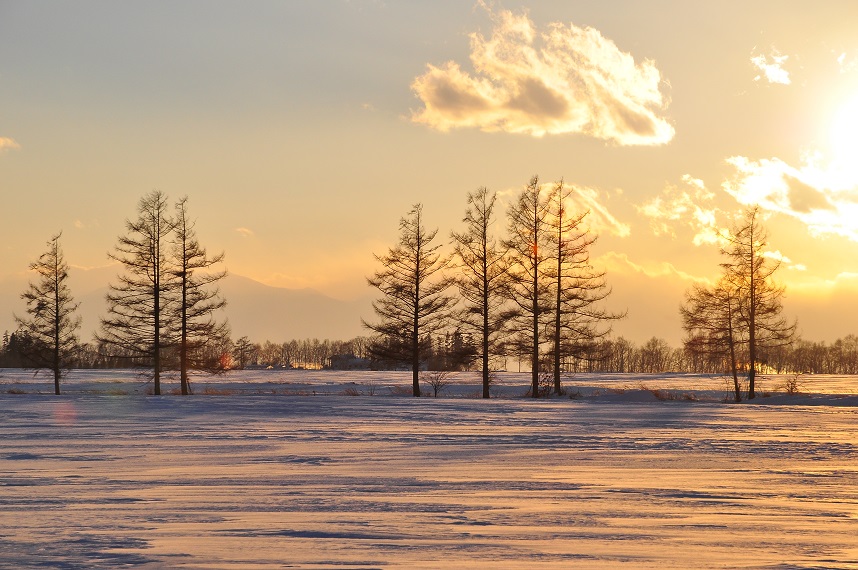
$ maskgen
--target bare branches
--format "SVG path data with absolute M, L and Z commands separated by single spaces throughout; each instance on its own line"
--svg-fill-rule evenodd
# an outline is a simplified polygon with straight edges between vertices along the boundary
M 528 346 L 531 359 L 532 382 L 531 393 L 538 398 L 539 387 L 540 349 L 543 337 L 542 332 L 551 311 L 550 284 L 544 277 L 551 261 L 550 250 L 549 201 L 543 196 L 538 177 L 534 176 L 520 194 L 517 201 L 508 212 L 508 238 L 503 244 L 508 248 L 511 262 L 510 277 L 511 282 L 510 297 L 513 306 L 506 316 L 509 327 L 522 346 Z
M 78 342 L 77 331 L 82 320 L 75 314 L 80 303 L 75 303 L 67 283 L 69 269 L 60 246 L 61 232 L 51 237 L 47 244 L 49 249 L 38 258 L 29 268 L 37 273 L 38 278 L 30 284 L 21 296 L 26 303 L 27 317 L 14 317 L 20 329 L 27 340 L 26 348 L 23 352 L 28 367 L 51 370 L 54 378 L 55 394 L 60 395 L 60 380 L 73 361 Z
M 780 263 L 764 255 L 768 242 L 768 235 L 760 221 L 760 212 L 758 206 L 747 209 L 742 221 L 733 228 L 720 252 L 728 259 L 722 264 L 723 276 L 713 289 L 698 287 L 686 294 L 686 303 L 681 309 L 683 325 L 698 349 L 704 348 L 711 353 L 729 353 L 737 402 L 741 397 L 737 373 L 737 362 L 736 348 L 739 343 L 746 347 L 745 357 L 748 363 L 748 399 L 755 398 L 755 380 L 760 350 L 776 348 L 790 343 L 794 337 L 797 325 L 782 316 L 784 287 L 774 282 L 773 277 Z
M 468 206 L 464 219 L 465 229 L 462 233 L 451 232 L 454 249 L 454 257 L 459 271 L 453 279 L 462 298 L 463 306 L 457 319 L 467 331 L 476 334 L 479 339 L 479 353 L 482 363 L 482 396 L 487 399 L 490 395 L 490 358 L 499 354 L 505 332 L 505 316 L 503 310 L 509 291 L 509 264 L 505 248 L 491 234 L 496 194 L 489 195 L 485 186 L 468 195 Z
M 167 196 L 159 191 L 153 191 L 138 202 L 138 219 L 126 222 L 127 234 L 119 237 L 114 251 L 108 257 L 122 263 L 125 272 L 119 275 L 107 294 L 108 314 L 102 320 L 98 340 L 111 346 L 120 354 L 152 369 L 155 394 L 160 394 L 160 373 L 172 365 L 167 359 L 169 350 L 179 349 L 178 367 L 181 373 L 182 394 L 188 394 L 187 371 L 192 368 L 215 369 L 214 361 L 220 362 L 218 356 L 206 348 L 208 344 L 220 344 L 229 329 L 213 320 L 213 314 L 225 305 L 215 285 L 226 273 L 209 269 L 223 261 L 223 253 L 210 258 L 197 240 L 193 222 L 187 215 L 187 199 L 183 198 L 176 205 L 176 216 L 169 215 Z
M 604 272 L 596 270 L 590 263 L 589 250 L 598 238 L 583 224 L 590 211 L 573 212 L 569 205 L 572 190 L 561 180 L 554 187 L 549 197 L 550 211 L 550 229 L 553 252 L 553 266 L 549 266 L 545 276 L 552 282 L 554 296 L 552 329 L 554 390 L 556 394 L 562 393 L 561 378 L 561 364 L 565 358 L 577 358 L 588 352 L 595 342 L 607 336 L 611 329 L 605 323 L 612 320 L 623 318 L 626 313 L 612 313 L 599 304 L 610 295 L 611 289 L 607 285 Z
M 438 252 L 441 246 L 432 244 L 438 230 L 427 231 L 422 224 L 422 205 L 418 204 L 400 222 L 400 236 L 398 245 L 390 250 L 386 256 L 374 256 L 384 266 L 366 281 L 382 293 L 382 297 L 373 302 L 373 307 L 379 319 L 377 323 L 362 322 L 365 326 L 380 336 L 370 347 L 370 352 L 378 358 L 410 363 L 412 368 L 413 396 L 420 396 L 419 373 L 420 365 L 431 344 L 431 336 L 446 324 L 454 299 L 444 293 L 451 283 L 442 273 L 450 262 Z
M 176 287 L 176 314 L 174 318 L 178 319 L 178 333 L 180 384 L 182 395 L 189 394 L 188 372 L 191 368 L 209 371 L 219 371 L 223 369 L 220 355 L 204 350 L 207 345 L 222 343 L 229 335 L 229 327 L 224 323 L 217 322 L 214 318 L 215 312 L 225 307 L 226 303 L 216 286 L 217 282 L 226 276 L 226 271 L 211 271 L 212 267 L 221 263 L 225 257 L 223 253 L 210 257 L 197 240 L 194 221 L 189 218 L 187 211 L 187 196 L 178 201 L 175 210 L 172 256 L 175 264 L 172 274 Z

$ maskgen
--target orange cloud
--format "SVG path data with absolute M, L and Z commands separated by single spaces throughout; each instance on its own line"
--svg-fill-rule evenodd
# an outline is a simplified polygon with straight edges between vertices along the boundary
M 5 137 L 0 137 L 0 152 L 7 150 L 16 150 L 21 148 L 20 146 L 14 139 Z
M 440 130 L 469 127 L 489 132 L 499 131 L 540 136 L 547 134 L 578 133 L 624 145 L 655 145 L 668 143 L 674 136 L 674 127 L 658 114 L 667 107 L 667 100 L 661 92 L 661 74 L 652 60 L 638 62 L 595 29 L 552 23 L 539 33 L 527 15 L 503 11 L 493 17 L 495 25 L 491 36 L 487 38 L 478 33 L 471 34 L 471 60 L 476 74 L 472 75 L 462 69 L 457 62 L 449 61 L 439 67 L 429 64 L 427 72 L 414 80 L 411 87 L 425 107 L 412 115 L 412 121 Z
M 712 244 L 719 243 L 725 231 L 716 221 L 720 211 L 710 204 L 715 195 L 705 187 L 704 182 L 687 174 L 682 177 L 682 185 L 670 185 L 659 195 L 640 206 L 636 206 L 639 213 L 649 219 L 651 228 L 655 235 L 666 235 L 676 238 L 676 225 L 684 225 L 690 227 L 695 233 L 693 240 L 694 245 Z

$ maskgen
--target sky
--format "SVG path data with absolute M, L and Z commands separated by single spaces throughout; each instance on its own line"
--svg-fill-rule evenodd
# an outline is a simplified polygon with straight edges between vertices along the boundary
M 614 331 L 639 342 L 656 335 L 677 344 L 682 336 L 677 308 L 691 284 L 715 280 L 721 263 L 717 236 L 748 205 L 760 205 L 769 234 L 769 255 L 782 261 L 776 278 L 787 287 L 785 310 L 809 340 L 830 340 L 858 331 L 858 95 L 858 3 L 629 1 L 515 2 L 333 0 L 247 3 L 221 1 L 151 2 L 0 0 L 0 282 L 19 279 L 59 230 L 68 262 L 77 268 L 102 269 L 141 196 L 157 188 L 175 199 L 186 195 L 201 241 L 211 251 L 225 251 L 227 270 L 276 287 L 315 289 L 342 300 L 372 295 L 365 278 L 376 269 L 374 257 L 396 243 L 399 218 L 421 202 L 427 223 L 447 245 L 451 231 L 461 229 L 467 193 L 485 185 L 508 204 L 533 175 L 571 185 L 598 238 L 591 256 L 613 287 L 608 308 L 629 311 Z

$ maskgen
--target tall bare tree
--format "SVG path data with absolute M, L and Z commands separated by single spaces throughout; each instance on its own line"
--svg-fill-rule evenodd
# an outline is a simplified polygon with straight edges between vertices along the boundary
M 79 304 L 74 301 L 67 283 L 69 269 L 60 245 L 61 232 L 51 237 L 47 243 L 48 249 L 29 267 L 38 274 L 37 280 L 30 282 L 28 287 L 21 297 L 26 303 L 27 316 L 21 317 L 15 316 L 15 321 L 27 339 L 26 347 L 23 353 L 28 367 L 38 370 L 47 368 L 53 373 L 55 394 L 60 395 L 60 381 L 73 362 L 75 353 L 79 343 L 77 332 L 81 323 L 81 318 L 75 314 Z
M 479 341 L 478 345 L 482 371 L 482 398 L 490 398 L 491 357 L 501 354 L 505 321 L 502 309 L 508 297 L 509 277 L 506 249 L 492 236 L 493 215 L 496 199 L 496 193 L 490 194 L 486 187 L 481 187 L 467 196 L 468 207 L 464 219 L 465 229 L 462 233 L 452 232 L 455 258 L 459 271 L 454 281 L 464 302 L 464 307 L 460 315 L 460 322 L 467 331 L 473 333 Z
M 550 203 L 540 187 L 538 176 L 533 176 L 508 212 L 508 239 L 503 243 L 509 250 L 511 266 L 510 270 L 512 311 L 506 315 L 507 322 L 521 349 L 526 347 L 531 361 L 532 382 L 531 391 L 533 397 L 539 397 L 539 377 L 541 361 L 541 351 L 547 319 L 551 314 L 552 303 L 550 281 L 545 277 L 551 263 Z
M 164 349 L 171 345 L 175 336 L 175 321 L 171 319 L 170 294 L 175 290 L 172 269 L 169 260 L 169 238 L 175 224 L 169 215 L 167 198 L 162 192 L 155 190 L 141 198 L 138 204 L 138 219 L 134 221 L 126 220 L 127 235 L 120 236 L 114 252 L 107 255 L 122 264 L 125 273 L 118 275 L 118 284 L 111 284 L 107 295 L 108 315 L 101 320 L 101 329 L 97 336 L 98 340 L 112 346 L 122 355 L 151 367 L 155 395 L 161 394 L 160 378 L 164 367 Z
M 769 348 L 788 344 L 794 336 L 797 326 L 795 322 L 790 323 L 782 315 L 782 304 L 785 288 L 773 281 L 773 275 L 780 266 L 780 262 L 764 255 L 768 242 L 768 235 L 760 220 L 761 216 L 759 206 L 747 209 L 743 218 L 733 229 L 727 238 L 727 243 L 722 249 L 722 254 L 729 258 L 723 265 L 726 277 L 736 286 L 743 301 L 739 306 L 739 312 L 747 337 L 749 368 L 748 399 L 755 399 L 755 379 L 760 348 Z
M 226 270 L 216 271 L 211 269 L 223 261 L 224 253 L 210 257 L 198 241 L 195 229 L 195 222 L 189 218 L 187 208 L 187 196 L 178 201 L 175 208 L 173 246 L 173 262 L 172 273 L 176 287 L 176 300 L 175 309 L 178 322 L 178 339 L 181 394 L 186 396 L 189 392 L 188 370 L 192 369 L 215 371 L 223 369 L 220 356 L 204 348 L 223 342 L 229 334 L 227 323 L 215 321 L 215 313 L 227 305 L 217 287 L 217 282 L 226 276 Z
M 441 246 L 432 244 L 438 230 L 427 231 L 423 224 L 422 205 L 418 204 L 399 222 L 400 232 L 399 243 L 384 256 L 374 256 L 383 267 L 366 281 L 382 293 L 382 297 L 373 302 L 373 307 L 379 320 L 376 324 L 362 320 L 364 326 L 378 334 L 369 347 L 370 353 L 379 358 L 410 363 L 412 370 L 413 396 L 420 397 L 419 371 L 421 363 L 430 349 L 432 336 L 444 326 L 454 299 L 445 293 L 451 282 L 441 274 L 449 262 L 438 251 Z
M 584 223 L 588 210 L 575 213 L 571 209 L 570 200 L 573 189 L 564 185 L 562 178 L 555 186 L 549 196 L 550 211 L 549 228 L 553 266 L 545 273 L 553 288 L 553 321 L 550 335 L 552 344 L 554 390 L 556 394 L 562 394 L 561 377 L 561 365 L 565 357 L 579 358 L 590 351 L 597 341 L 607 336 L 612 328 L 605 323 L 625 317 L 625 313 L 613 313 L 599 305 L 612 293 L 606 282 L 604 271 L 597 271 L 590 263 L 590 248 L 598 239 Z

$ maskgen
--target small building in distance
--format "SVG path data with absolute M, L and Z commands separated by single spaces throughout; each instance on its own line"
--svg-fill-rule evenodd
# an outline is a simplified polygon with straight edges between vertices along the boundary
M 371 363 L 370 359 L 358 357 L 353 354 L 338 354 L 330 356 L 327 368 L 334 370 L 371 370 Z

